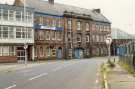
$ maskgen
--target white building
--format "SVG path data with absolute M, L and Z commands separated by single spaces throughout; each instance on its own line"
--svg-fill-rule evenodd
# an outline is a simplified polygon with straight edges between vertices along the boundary
M 24 15 L 24 11 L 25 11 L 23 7 L 13 6 L 12 5 L 0 4 L 0 62 L 14 62 L 18 60 L 24 60 L 25 58 L 24 44 L 27 43 L 28 47 L 27 52 L 27 56 L 29 60 L 34 59 L 34 34 L 33 25 L 34 9 L 30 8 L 26 8 L 26 12 Z

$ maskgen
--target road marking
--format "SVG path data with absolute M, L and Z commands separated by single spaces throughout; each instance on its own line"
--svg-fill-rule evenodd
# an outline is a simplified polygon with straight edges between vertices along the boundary
M 29 79 L 30 81 L 38 78 L 43 77 L 43 76 L 48 75 L 48 73 L 44 73 L 39 75 L 38 75 Z
M 16 84 L 13 85 L 6 88 L 4 89 L 10 89 L 16 87 Z
M 98 82 L 100 81 L 96 80 L 96 84 L 100 83 Z
M 53 71 L 57 71 L 61 69 L 62 69 L 62 67 L 58 67 L 52 70 Z

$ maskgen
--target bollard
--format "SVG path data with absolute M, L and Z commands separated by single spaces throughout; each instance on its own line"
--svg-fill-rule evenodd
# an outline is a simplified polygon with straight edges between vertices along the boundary
M 114 64 L 115 62 L 115 57 L 114 59 Z

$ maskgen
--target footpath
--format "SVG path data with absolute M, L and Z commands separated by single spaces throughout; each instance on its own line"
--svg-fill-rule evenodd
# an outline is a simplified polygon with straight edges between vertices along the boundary
M 111 71 L 108 76 L 108 77 L 107 81 L 108 79 L 109 89 L 135 89 L 135 77 L 134 77 L 130 74 L 124 69 L 121 67 L 119 66 L 121 65 L 116 64 L 116 67 L 113 69 Z
M 44 62 L 28 62 L 26 66 L 24 63 L 1 63 L 0 66 L 0 72 L 8 72 L 22 69 L 34 67 L 44 64 L 46 63 Z

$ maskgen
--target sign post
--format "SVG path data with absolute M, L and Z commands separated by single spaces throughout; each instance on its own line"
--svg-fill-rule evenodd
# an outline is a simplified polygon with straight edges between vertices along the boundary
M 107 36 L 106 41 L 106 43 L 108 47 L 108 60 L 112 59 L 111 58 L 111 46 L 112 40 L 111 36 Z
M 25 52 L 25 65 L 27 65 L 27 50 L 28 46 L 25 42 L 24 46 Z

